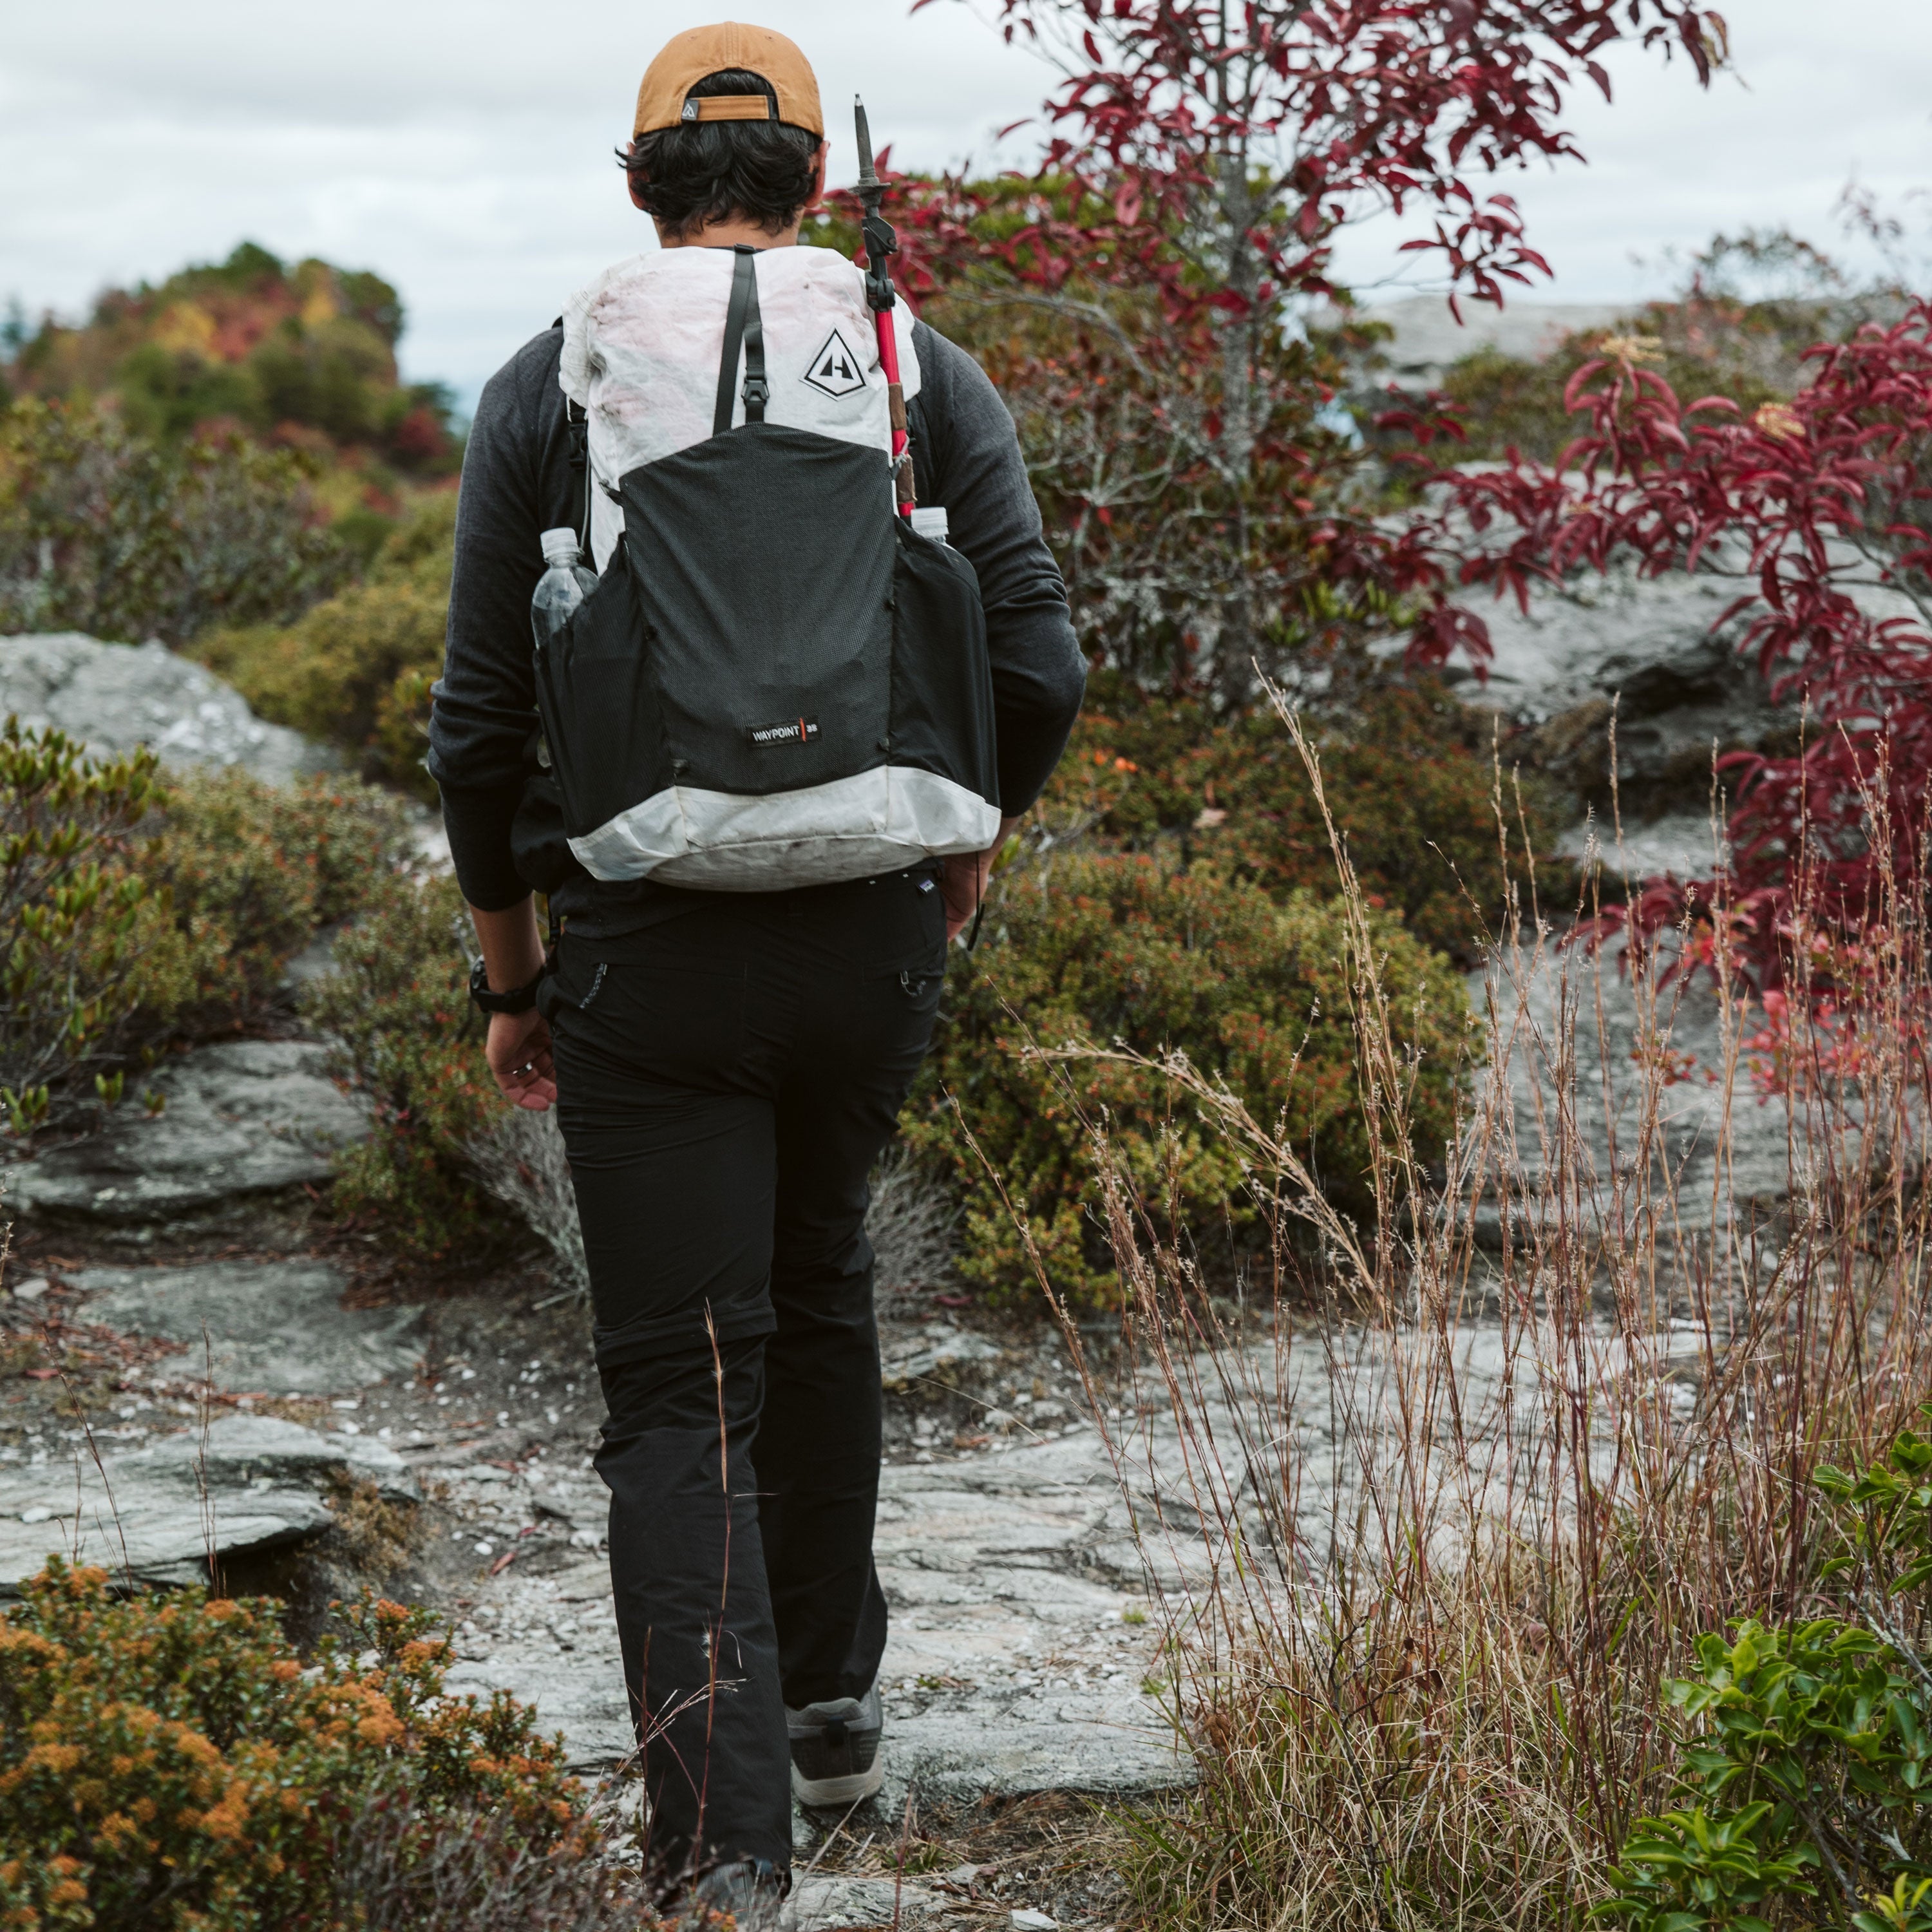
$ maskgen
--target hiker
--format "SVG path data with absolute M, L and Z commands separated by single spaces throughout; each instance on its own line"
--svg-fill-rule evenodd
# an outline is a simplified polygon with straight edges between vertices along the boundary
M 429 763 L 482 953 L 472 980 L 496 1084 L 518 1106 L 558 1108 L 590 1270 L 615 1607 L 650 1807 L 651 1851 L 724 1910 L 776 1900 L 789 1882 L 790 1802 L 848 1804 L 879 1789 L 886 1607 L 872 1558 L 883 1420 L 866 1185 L 929 1042 L 950 943 L 975 917 L 994 856 L 1046 782 L 1078 711 L 1084 671 L 1008 413 L 976 363 L 892 300 L 886 269 L 798 243 L 800 220 L 823 194 L 828 150 L 814 75 L 799 48 L 775 32 L 726 23 L 677 35 L 646 72 L 622 168 L 662 245 L 600 275 L 485 386 L 464 464 L 445 674 L 435 689 Z M 531 606 L 548 546 L 590 592 L 550 644 L 533 652 Z M 548 970 L 532 888 L 546 892 L 554 952 Z

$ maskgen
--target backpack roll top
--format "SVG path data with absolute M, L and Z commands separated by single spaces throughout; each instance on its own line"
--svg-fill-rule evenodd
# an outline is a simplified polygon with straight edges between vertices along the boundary
M 963 557 L 913 532 L 896 513 L 887 445 L 772 418 L 769 332 L 758 301 L 758 256 L 736 254 L 718 369 L 712 434 L 631 469 L 599 490 L 622 519 L 599 582 L 537 662 L 538 704 L 556 770 L 570 851 L 596 879 L 646 878 L 723 890 L 770 890 L 851 878 L 991 844 L 998 825 L 990 677 L 976 581 Z

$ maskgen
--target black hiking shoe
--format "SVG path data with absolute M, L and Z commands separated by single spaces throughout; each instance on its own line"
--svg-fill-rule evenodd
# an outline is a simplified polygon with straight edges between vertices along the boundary
M 844 1699 L 813 1704 L 797 1711 L 787 1707 L 793 1792 L 798 1802 L 812 1807 L 849 1806 L 878 1792 L 884 1780 L 880 1751 L 883 1709 L 876 1682 L 862 1700 Z

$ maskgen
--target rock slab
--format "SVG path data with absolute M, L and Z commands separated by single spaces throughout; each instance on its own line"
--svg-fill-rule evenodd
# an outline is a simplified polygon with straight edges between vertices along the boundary
M 81 1318 L 122 1331 L 180 1343 L 189 1352 L 182 1366 L 190 1379 L 206 1378 L 218 1390 L 276 1394 L 344 1394 L 413 1371 L 423 1350 L 422 1310 L 350 1310 L 341 1305 L 349 1278 L 325 1262 L 286 1261 L 256 1264 L 220 1262 L 179 1268 L 92 1268 L 69 1276 L 70 1284 L 88 1296 Z
M 285 786 L 308 772 L 333 768 L 333 756 L 292 730 L 258 719 L 241 696 L 201 666 L 152 640 L 139 646 L 104 643 L 83 634 L 70 632 L 0 636 L 0 716 L 16 712 L 28 726 L 52 725 L 100 752 L 121 754 L 146 746 L 170 768 L 239 768 L 268 783 Z
M 1190 1774 L 1166 1718 L 1140 1688 L 1159 1633 L 1142 1622 L 1141 1567 L 1113 1467 L 1090 1429 L 1020 1449 L 986 1451 L 941 1463 L 890 1465 L 883 1471 L 876 1556 L 892 1622 L 881 1670 L 887 1717 L 886 1813 L 895 1817 L 910 1786 L 924 1798 L 956 1803 L 1054 1790 L 1140 1793 L 1184 1782 Z M 503 1688 L 536 1706 L 542 1728 L 562 1730 L 573 1765 L 586 1769 L 616 1763 L 633 1748 L 607 1570 L 596 1562 L 563 1578 L 505 1576 L 480 1586 L 478 1600 L 493 1612 L 488 1627 L 461 1638 L 451 1687 L 484 1693 Z M 588 1473 L 536 1488 L 493 1471 L 488 1500 L 507 1526 L 518 1513 L 554 1514 L 590 1528 L 602 1523 L 608 1499 Z M 456 1501 L 484 1472 L 424 1466 L 449 1482 Z
M 13 1166 L 3 1178 L 10 1208 L 28 1216 L 127 1228 L 204 1216 L 253 1197 L 329 1180 L 335 1152 L 364 1138 L 370 1130 L 365 1104 L 343 1092 L 328 1076 L 328 1049 L 311 1042 L 242 1040 L 200 1048 L 165 1064 L 150 1083 L 166 1100 L 164 1112 L 149 1118 L 131 1094 L 100 1132 L 46 1150 Z
M 55 1554 L 150 1583 L 205 1583 L 211 1552 L 219 1559 L 299 1541 L 327 1528 L 333 1520 L 323 1496 L 332 1480 L 372 1480 L 388 1498 L 413 1501 L 418 1491 L 402 1460 L 382 1444 L 345 1436 L 328 1436 L 273 1417 L 233 1415 L 196 1432 L 97 1461 L 79 1445 L 70 1455 L 0 1474 L 0 1597 L 11 1596 Z
M 1712 627 L 1739 592 L 1734 579 L 1677 574 L 1654 580 L 1589 575 L 1564 587 L 1533 589 L 1526 612 L 1513 601 L 1477 596 L 1463 600 L 1486 624 L 1495 653 L 1486 682 L 1465 682 L 1460 694 L 1470 705 L 1499 712 L 1537 728 L 1534 746 L 1542 762 L 1592 796 L 1607 796 L 1609 728 L 1614 703 L 1618 787 L 1627 816 L 1698 806 L 1710 790 L 1712 747 L 1761 748 L 1786 720 L 1754 668 L 1736 653 L 1736 622 L 1714 633 Z

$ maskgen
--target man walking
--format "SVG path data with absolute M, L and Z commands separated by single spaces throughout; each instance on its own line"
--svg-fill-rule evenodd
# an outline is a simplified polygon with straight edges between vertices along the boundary
M 545 533 L 581 525 L 606 585 L 630 571 L 651 532 L 644 500 L 608 472 L 725 446 L 771 416 L 836 442 L 884 398 L 879 352 L 846 316 L 857 271 L 797 242 L 800 220 L 823 193 L 827 149 L 814 77 L 800 50 L 776 32 L 728 23 L 677 36 L 646 73 L 623 167 L 667 254 L 614 268 L 514 356 L 483 392 L 464 467 L 445 676 L 436 688 L 430 764 L 482 952 L 474 992 L 490 1017 L 486 1055 L 500 1089 L 520 1106 L 559 1106 L 590 1268 L 616 1609 L 651 1808 L 652 1852 L 727 1906 L 782 1891 L 789 1869 L 790 1802 L 848 1804 L 879 1787 L 883 1719 L 877 1682 L 887 1616 L 872 1558 L 882 1414 L 866 1185 L 929 1042 L 950 941 L 974 914 L 994 852 L 1044 785 L 1078 712 L 1084 670 L 1008 415 L 970 357 L 897 311 L 912 464 L 920 499 L 947 511 L 949 542 L 976 574 L 990 681 L 997 798 L 959 817 L 947 793 L 900 841 L 816 846 L 768 842 L 755 879 L 700 869 L 704 812 L 729 814 L 746 788 L 674 787 L 588 838 L 571 837 L 536 735 L 530 609 Z M 822 726 L 806 715 L 746 721 L 746 759 L 808 754 Z M 530 892 L 536 886 L 562 932 L 548 976 Z M 812 349 L 788 380 L 786 343 Z M 895 532 L 902 560 L 925 542 Z M 687 401 L 708 420 L 679 429 Z

